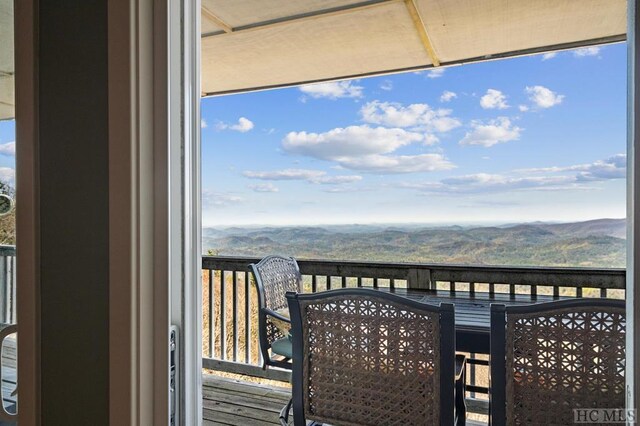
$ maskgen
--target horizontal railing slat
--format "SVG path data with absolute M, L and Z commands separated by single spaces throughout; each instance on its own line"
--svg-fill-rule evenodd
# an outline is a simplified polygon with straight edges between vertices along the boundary
M 0 245 L 0 256 L 15 256 L 16 254 L 16 250 L 15 246 L 7 245 Z
M 202 367 L 208 369 L 219 371 L 223 371 L 229 373 L 238 374 L 285 382 L 290 382 L 291 378 L 291 372 L 289 371 L 276 368 L 262 369 L 260 366 L 236 362 L 214 359 L 203 358 L 202 363 Z
M 583 287 L 592 288 L 625 289 L 626 271 L 622 268 L 603 269 L 599 268 L 498 266 L 472 265 L 456 265 L 434 264 L 344 261 L 305 259 L 297 259 L 302 275 L 318 275 L 342 277 L 365 277 L 413 281 L 418 281 L 418 285 L 412 286 L 424 288 L 424 281 L 436 282 L 440 281 L 486 283 L 521 285 L 541 285 L 553 287 Z M 260 262 L 260 258 L 248 257 L 204 256 L 202 260 L 203 269 L 249 271 L 249 264 Z

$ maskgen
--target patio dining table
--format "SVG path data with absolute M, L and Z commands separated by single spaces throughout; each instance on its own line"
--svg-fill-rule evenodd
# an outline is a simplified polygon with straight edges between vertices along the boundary
M 490 348 L 490 304 L 495 303 L 503 304 L 507 306 L 534 304 L 570 298 L 565 296 L 516 294 L 441 290 L 401 289 L 378 288 L 377 290 L 393 293 L 423 303 L 433 304 L 446 303 L 451 303 L 455 305 L 456 338 L 456 350 L 462 352 L 489 354 Z
M 519 305 L 528 305 L 572 298 L 565 296 L 500 293 L 418 289 L 394 289 L 379 287 L 374 290 L 391 293 L 422 303 L 430 304 L 451 303 L 455 305 L 456 351 L 480 354 L 490 354 L 490 307 L 493 302 L 508 306 Z M 284 330 L 289 329 L 289 324 L 278 321 L 274 317 L 273 321 L 280 328 Z M 278 312 L 281 316 L 288 317 L 288 308 Z

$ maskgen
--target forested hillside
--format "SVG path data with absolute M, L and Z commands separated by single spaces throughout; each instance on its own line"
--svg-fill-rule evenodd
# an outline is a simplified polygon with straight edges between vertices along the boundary
M 584 222 L 555 224 L 535 223 L 485 227 L 435 227 L 413 225 L 373 226 L 285 227 L 203 229 L 203 249 L 205 253 L 209 250 L 221 255 L 255 256 L 260 257 L 275 253 L 305 258 L 401 262 L 443 263 L 506 265 L 625 267 L 625 219 L 600 219 Z

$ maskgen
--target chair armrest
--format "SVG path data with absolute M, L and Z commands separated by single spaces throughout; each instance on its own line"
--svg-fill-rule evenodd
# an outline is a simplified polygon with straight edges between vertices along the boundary
M 456 354 L 455 365 L 455 379 L 456 381 L 461 379 L 465 370 L 466 366 L 466 356 L 462 354 Z
M 267 308 L 263 308 L 262 311 L 265 315 L 268 315 L 273 317 L 281 321 L 286 322 L 290 324 L 291 322 L 290 318 L 287 317 L 272 310 Z

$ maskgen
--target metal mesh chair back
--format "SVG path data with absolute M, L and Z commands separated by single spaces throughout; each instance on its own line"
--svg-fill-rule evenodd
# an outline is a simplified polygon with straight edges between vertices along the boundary
M 255 265 L 254 271 L 259 287 L 262 287 L 264 307 L 271 310 L 276 311 L 287 307 L 287 302 L 285 296 L 288 291 L 300 292 L 301 276 L 296 260 L 290 257 L 272 256 L 268 256 Z
M 491 401 L 505 408 L 506 425 L 565 425 L 574 423 L 574 409 L 587 408 L 625 408 L 625 310 L 623 301 L 597 301 L 589 298 L 575 301 L 546 303 L 526 308 L 518 307 L 506 308 L 505 336 L 504 381 L 498 379 L 497 386 L 504 385 L 505 402 Z M 495 350 L 492 346 L 492 364 Z M 494 322 L 492 317 L 492 334 L 494 331 Z M 499 421 L 493 424 L 503 424 Z
M 441 354 L 441 331 L 440 312 L 437 306 L 416 305 L 403 298 L 370 290 L 352 289 L 325 292 L 314 295 L 297 296 L 294 300 L 299 300 L 299 307 L 294 309 L 290 300 L 294 341 L 294 417 L 296 413 L 296 397 L 302 393 L 305 418 L 325 423 L 345 425 L 438 425 L 441 420 L 441 373 L 449 377 L 453 386 L 454 339 L 450 339 L 447 354 Z M 454 334 L 452 304 L 450 308 L 450 320 L 445 327 L 449 336 Z M 445 373 L 441 367 L 441 357 L 446 357 L 451 364 Z M 453 404 L 453 389 L 449 398 Z
M 273 342 L 286 337 L 277 325 L 277 319 L 266 313 L 270 311 L 277 312 L 287 307 L 286 293 L 290 291 L 297 292 L 301 290 L 302 277 L 295 258 L 272 255 L 264 258 L 259 263 L 250 265 L 255 278 L 260 309 L 259 316 L 259 340 L 264 366 L 269 365 L 285 368 L 291 368 L 289 361 L 285 360 L 278 360 L 271 355 L 269 351 Z

